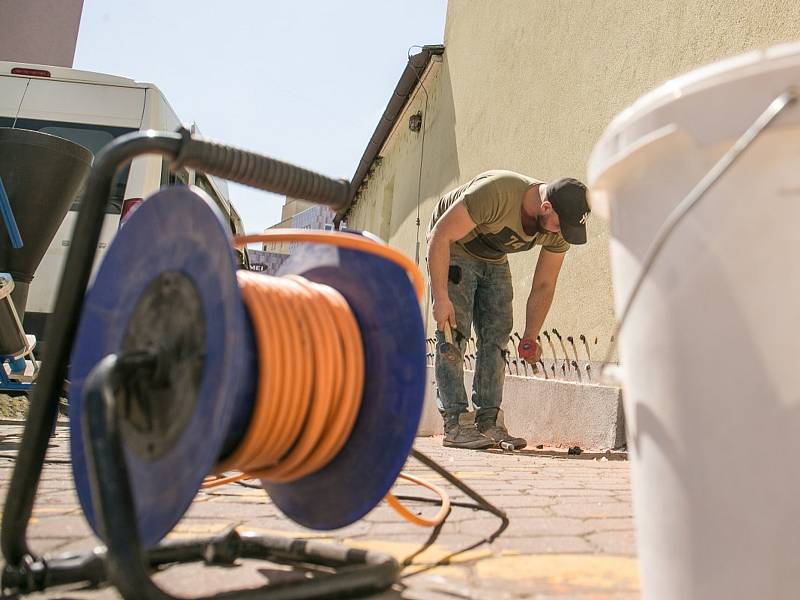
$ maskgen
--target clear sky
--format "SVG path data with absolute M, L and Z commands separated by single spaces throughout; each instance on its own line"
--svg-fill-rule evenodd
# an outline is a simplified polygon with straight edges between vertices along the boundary
M 196 122 L 204 135 L 304 166 L 332 176 L 350 179 L 407 61 L 409 46 L 442 43 L 447 0 L 226 0 L 85 0 L 74 64 L 74 68 L 103 72 L 154 83 L 161 89 L 183 122 Z M 249 231 L 259 231 L 278 221 L 283 198 L 239 186 L 232 186 L 231 197 Z

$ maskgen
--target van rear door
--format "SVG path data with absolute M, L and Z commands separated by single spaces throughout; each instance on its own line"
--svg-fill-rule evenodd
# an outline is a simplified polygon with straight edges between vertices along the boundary
M 26 90 L 29 80 L 24 78 L 7 76 L 0 76 L 0 127 L 11 127 L 16 116 Z
M 22 118 L 123 127 L 138 129 L 141 123 L 144 108 L 145 90 L 138 87 L 128 87 L 95 83 L 70 82 L 41 78 L 31 80 L 18 114 Z
M 107 143 L 122 134 L 140 129 L 146 94 L 144 88 L 84 82 L 73 82 L 33 78 L 28 85 L 17 116 L 15 127 L 37 130 L 67 138 L 85 146 L 95 154 Z M 59 228 L 36 272 L 30 288 L 25 321 L 26 332 L 29 328 L 40 336 L 47 314 L 52 312 L 58 284 L 69 247 L 80 198 L 79 197 Z M 116 232 L 128 174 L 127 168 L 116 176 L 101 234 L 95 265 L 99 263 L 109 242 Z

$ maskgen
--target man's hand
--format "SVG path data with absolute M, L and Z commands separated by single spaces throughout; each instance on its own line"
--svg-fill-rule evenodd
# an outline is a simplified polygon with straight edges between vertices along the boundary
M 526 306 L 526 324 L 524 338 L 535 341 L 543 324 L 552 302 L 559 273 L 566 253 L 555 253 L 542 249 L 538 259 L 533 279 L 531 291 Z
M 518 355 L 529 363 L 529 364 L 534 365 L 540 360 L 542 353 L 541 347 L 532 337 L 523 337 L 520 341 L 518 348 Z
M 449 323 L 451 328 L 455 329 L 457 326 L 456 321 L 455 310 L 453 305 L 449 298 L 438 299 L 434 298 L 433 301 L 433 316 L 437 324 L 437 329 L 444 332 L 445 323 Z

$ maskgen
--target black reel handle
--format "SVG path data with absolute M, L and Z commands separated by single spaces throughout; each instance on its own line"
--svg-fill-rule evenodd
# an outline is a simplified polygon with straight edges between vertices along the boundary
M 300 167 L 259 154 L 211 141 L 192 137 L 186 130 L 181 130 L 181 145 L 173 164 L 174 169 L 184 166 L 212 174 L 227 180 L 264 190 L 329 206 L 338 212 L 347 206 L 351 193 L 350 183 L 343 179 L 334 179 Z

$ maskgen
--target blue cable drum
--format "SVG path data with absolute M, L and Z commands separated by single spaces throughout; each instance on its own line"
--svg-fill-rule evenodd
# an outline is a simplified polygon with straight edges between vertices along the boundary
M 425 390 L 425 334 L 417 297 L 407 274 L 401 267 L 386 259 L 360 251 L 315 244 L 300 246 L 283 266 L 280 274 L 296 274 L 337 289 L 348 302 L 361 332 L 365 361 L 364 390 L 359 415 L 347 443 L 329 464 L 313 474 L 288 483 L 261 482 L 271 498 L 284 514 L 301 525 L 318 530 L 328 530 L 344 527 L 360 519 L 379 503 L 390 489 L 404 465 L 414 440 L 421 414 Z
M 243 434 L 251 411 L 256 372 L 254 339 L 238 287 L 232 241 L 215 206 L 185 186 L 163 189 L 143 203 L 121 229 L 110 246 L 91 288 L 87 294 L 71 358 L 70 381 L 70 426 L 73 473 L 79 498 L 88 521 L 97 534 L 81 428 L 81 394 L 86 377 L 102 357 L 142 349 L 135 344 L 151 347 L 178 365 L 165 378 L 175 377 L 174 390 L 154 394 L 165 402 L 136 409 L 121 401 L 121 408 L 131 418 L 123 420 L 123 440 L 142 544 L 150 548 L 176 525 L 225 448 L 230 448 Z
M 180 368 L 165 369 L 163 386 L 173 385 L 169 395 L 159 395 L 159 374 L 147 380 L 146 402 L 136 403 L 118 397 L 123 413 L 123 437 L 142 544 L 152 547 L 175 525 L 218 460 L 233 450 L 244 436 L 252 410 L 257 378 L 257 353 L 251 324 L 237 283 L 231 241 L 214 207 L 186 187 L 164 189 L 146 201 L 123 227 L 109 249 L 87 296 L 72 356 L 70 400 L 73 471 L 81 504 L 92 527 L 96 530 L 81 430 L 81 393 L 87 375 L 102 358 L 111 353 L 125 355 L 141 350 L 157 352 L 165 361 L 171 357 Z M 392 261 L 364 252 L 330 245 L 300 245 L 280 273 L 295 274 L 335 288 L 346 298 L 360 329 L 365 358 L 364 392 L 357 420 L 345 446 L 329 464 L 309 476 L 288 483 L 261 482 L 273 501 L 292 520 L 311 529 L 328 530 L 343 527 L 360 519 L 385 497 L 406 461 L 418 427 L 425 391 L 425 337 L 418 301 L 407 273 Z

